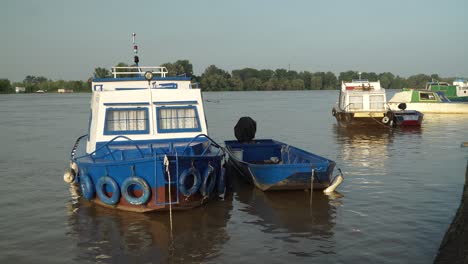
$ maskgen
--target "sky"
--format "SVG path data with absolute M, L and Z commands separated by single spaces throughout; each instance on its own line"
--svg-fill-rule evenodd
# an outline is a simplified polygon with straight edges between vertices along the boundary
M 131 35 L 135 31 L 141 66 L 158 66 L 164 63 L 187 59 L 194 65 L 194 74 L 199 75 L 211 64 L 228 71 L 249 67 L 259 69 L 288 69 L 298 71 L 330 71 L 336 74 L 349 70 L 380 73 L 389 72 L 404 77 L 416 74 L 438 74 L 442 77 L 468 77 L 468 0 L 292 0 L 285 1 L 269 0 L 164 0 L 114 1 L 102 0 L 2 0 L 0 4 L 0 79 L 6 78 L 12 81 L 22 81 L 27 75 L 42 76 L 54 80 L 86 80 L 91 77 L 96 67 L 110 68 L 120 62 L 133 63 L 133 48 Z

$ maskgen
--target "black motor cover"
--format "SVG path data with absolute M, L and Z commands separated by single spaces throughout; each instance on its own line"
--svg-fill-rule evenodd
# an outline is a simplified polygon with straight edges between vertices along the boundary
M 398 103 L 398 108 L 402 110 L 405 110 L 407 107 L 406 103 L 400 103 L 399 105 Z
M 239 142 L 244 143 L 250 142 L 251 141 L 255 138 L 256 128 L 256 123 L 252 118 L 248 117 L 241 117 L 234 128 L 235 136 Z

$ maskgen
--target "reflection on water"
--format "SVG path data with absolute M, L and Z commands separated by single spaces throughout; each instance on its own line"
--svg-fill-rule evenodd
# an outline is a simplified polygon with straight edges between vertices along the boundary
M 392 149 L 390 149 L 394 142 L 395 137 L 406 136 L 410 137 L 415 136 L 420 137 L 423 132 L 423 128 L 419 127 L 411 127 L 387 129 L 360 129 L 344 128 L 334 123 L 333 127 L 333 131 L 335 135 L 337 144 L 341 146 L 341 159 L 345 162 L 347 166 L 358 168 L 361 170 L 372 171 L 381 174 L 385 173 L 386 168 L 385 163 L 392 155 Z
M 384 162 L 388 157 L 388 146 L 392 141 L 393 135 L 393 131 L 389 129 L 379 129 L 371 130 L 343 128 L 336 124 L 334 124 L 333 130 L 336 136 L 337 143 L 342 146 L 341 151 L 342 160 L 343 160 L 350 166 L 358 167 L 369 169 L 380 170 L 384 170 Z M 379 162 L 374 162 L 372 161 L 379 160 Z
M 70 214 L 68 223 L 70 227 L 69 236 L 75 239 L 78 247 L 77 255 L 75 260 L 79 261 L 114 262 L 133 263 L 138 262 L 164 263 L 169 262 L 173 263 L 200 262 L 208 260 L 217 256 L 223 244 L 228 238 L 225 228 L 230 216 L 232 198 L 226 196 L 224 200 L 210 202 L 210 207 L 202 207 L 187 211 L 172 212 L 173 230 L 170 230 L 169 213 L 144 214 L 125 212 L 104 208 L 75 197 L 67 205 Z
M 276 191 L 264 192 L 240 180 L 241 177 L 232 173 L 238 180 L 234 180 L 233 188 L 235 192 L 235 197 L 240 203 L 244 205 L 240 210 L 249 215 L 249 218 L 243 223 L 251 225 L 265 236 L 267 241 L 272 238 L 278 242 L 269 241 L 268 246 L 273 250 L 281 250 L 282 252 L 301 257 L 312 256 L 316 256 L 319 252 L 326 255 L 335 253 L 334 228 L 337 207 L 341 206 L 341 198 L 344 196 L 337 192 L 327 195 L 320 192 L 314 192 L 312 198 L 309 191 Z M 280 243 L 281 249 L 274 248 L 276 243 Z M 261 257 L 268 261 L 268 257 Z M 274 260 L 279 261 L 274 257 L 270 257 Z

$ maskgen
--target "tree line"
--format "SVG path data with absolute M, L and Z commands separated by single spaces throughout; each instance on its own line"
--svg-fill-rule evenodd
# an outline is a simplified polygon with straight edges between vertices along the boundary
M 168 76 L 182 76 L 191 77 L 193 82 L 199 83 L 203 91 L 243 91 L 266 90 L 330 90 L 339 89 L 342 81 L 348 81 L 359 78 L 359 71 L 351 71 L 341 72 L 337 76 L 332 72 L 320 72 L 298 71 L 283 69 L 262 69 L 246 68 L 233 70 L 229 72 L 214 65 L 208 66 L 203 73 L 199 76 L 193 74 L 193 65 L 187 60 L 178 60 L 173 63 L 168 62 L 160 65 L 167 68 L 168 72 Z M 75 92 L 90 92 L 92 77 L 85 81 L 72 81 L 58 80 L 54 81 L 42 76 L 32 76 L 28 75 L 22 82 L 12 83 L 7 79 L 0 79 L 0 93 L 11 93 L 15 92 L 15 87 L 25 87 L 28 94 L 39 90 L 43 90 L 49 92 L 55 92 L 59 89 L 71 89 Z M 452 83 L 455 77 L 442 78 L 437 74 L 419 74 L 410 76 L 406 78 L 387 72 L 380 73 L 370 72 L 361 72 L 361 78 L 371 81 L 375 81 L 380 80 L 382 87 L 389 89 L 416 88 L 424 88 L 427 82 L 434 80 L 442 81 Z M 102 78 L 111 77 L 111 73 L 107 68 L 98 67 L 94 69 L 93 78 Z M 118 63 L 116 67 L 125 67 L 130 65 L 123 63 Z M 118 75 L 121 77 L 127 77 L 123 75 Z

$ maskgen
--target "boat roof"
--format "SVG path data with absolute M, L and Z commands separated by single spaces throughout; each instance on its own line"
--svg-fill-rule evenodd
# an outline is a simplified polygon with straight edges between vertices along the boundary
M 398 92 L 393 95 L 393 97 L 388 101 L 391 102 L 406 103 L 410 103 L 412 98 L 413 90 L 406 90 L 404 91 Z
M 342 91 L 345 92 L 370 92 L 381 91 L 385 91 L 385 89 L 381 87 L 380 81 L 372 82 L 366 79 L 360 79 L 354 80 L 354 78 L 351 82 L 347 82 L 343 81 L 342 84 Z

